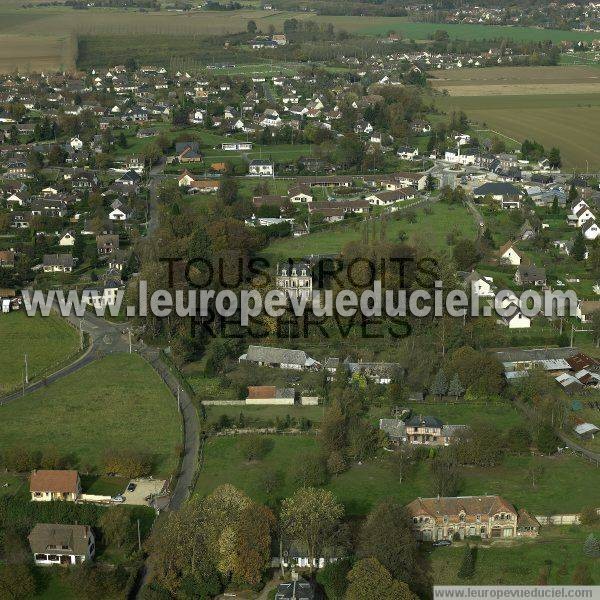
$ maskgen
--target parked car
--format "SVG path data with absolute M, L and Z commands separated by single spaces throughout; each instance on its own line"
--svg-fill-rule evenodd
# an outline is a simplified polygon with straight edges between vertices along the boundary
M 433 542 L 433 546 L 436 547 L 442 547 L 449 546 L 453 543 L 449 540 L 440 540 Z
M 127 487 L 127 491 L 130 492 L 131 492 L 135 491 L 136 487 L 137 487 L 135 483 L 131 482 Z
M 120 494 L 119 495 L 115 495 L 115 496 L 111 498 L 111 501 L 117 503 L 121 503 L 125 501 L 125 496 L 124 496 Z

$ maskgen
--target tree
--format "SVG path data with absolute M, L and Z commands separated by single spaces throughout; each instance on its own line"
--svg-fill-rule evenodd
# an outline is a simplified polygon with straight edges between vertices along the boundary
M 453 257 L 458 268 L 464 270 L 468 270 L 475 263 L 479 260 L 480 256 L 479 250 L 473 241 L 468 239 L 461 239 L 454 245 L 453 252 Z
M 575 204 L 577 200 L 579 195 L 577 189 L 575 185 L 575 180 L 573 179 L 570 184 L 568 195 L 568 206 L 571 207 Z
M 571 254 L 575 260 L 580 261 L 584 261 L 586 253 L 586 248 L 585 239 L 582 230 L 578 229 L 575 235 L 573 242 L 573 246 Z
M 30 567 L 26 564 L 8 564 L 0 566 L 0 597 L 10 600 L 24 600 L 34 597 L 36 589 L 35 580 Z
M 475 571 L 475 548 L 472 549 L 468 543 L 467 544 L 464 550 L 461 565 L 458 572 L 458 577 L 462 579 L 470 578 L 474 575 Z
M 417 600 L 417 596 L 411 592 L 406 583 L 393 579 L 389 571 L 375 558 L 370 557 L 358 561 L 349 572 L 347 576 L 349 583 L 343 600 Z
M 505 440 L 506 445 L 508 450 L 515 453 L 525 453 L 529 451 L 532 443 L 532 437 L 528 427 L 516 425 L 511 428 L 507 433 Z
M 253 20 L 249 20 L 247 24 L 247 32 L 251 34 L 251 35 L 255 35 L 257 30 L 258 29 L 255 21 Z
M 442 451 L 430 462 L 432 492 L 434 495 L 447 496 L 456 496 L 460 490 L 461 484 L 461 478 L 457 460 L 453 451 Z
M 581 512 L 580 517 L 581 524 L 585 525 L 589 525 L 597 523 L 600 521 L 600 517 L 595 506 L 589 506 L 584 508 Z
M 426 183 L 426 189 L 427 191 L 431 191 L 435 190 L 436 186 L 436 182 L 434 178 L 430 173 L 427 174 Z
M 236 179 L 228 175 L 222 177 L 219 185 L 218 194 L 219 199 L 221 199 L 225 205 L 231 205 L 237 200 L 238 196 L 238 184 Z
M 307 454 L 298 461 L 294 474 L 294 480 L 297 485 L 304 487 L 317 487 L 323 485 L 327 482 L 327 465 L 322 455 L 316 454 Z
M 559 444 L 559 440 L 551 424 L 545 423 L 539 429 L 536 440 L 536 446 L 541 453 L 550 455 L 556 453 Z
M 548 159 L 550 167 L 554 169 L 558 169 L 561 167 L 562 163 L 560 151 L 557 147 L 552 147 L 548 155 Z
M 465 394 L 465 389 L 462 385 L 459 378 L 458 374 L 455 374 L 449 384 L 447 394 L 456 398 L 457 398 Z
M 583 551 L 585 555 L 592 558 L 596 558 L 600 557 L 600 540 L 593 534 L 595 533 L 590 533 L 586 539 L 584 543 Z
M 342 600 L 346 591 L 348 583 L 347 579 L 347 575 L 352 566 L 351 562 L 347 559 L 339 560 L 334 563 L 329 563 L 322 569 L 318 572 L 316 578 L 318 582 L 323 588 L 328 599 L 333 600 Z
M 461 439 L 456 445 L 457 457 L 460 464 L 469 464 L 484 467 L 490 467 L 495 466 L 500 463 L 503 457 L 504 451 L 501 434 L 497 427 L 492 422 L 478 422 L 471 425 L 466 431 Z
M 109 543 L 115 545 L 120 548 L 128 543 L 131 539 L 133 531 L 132 530 L 131 511 L 124 507 L 119 506 L 110 508 L 103 513 L 100 519 L 99 524 L 104 540 Z
M 591 315 L 590 324 L 592 331 L 593 336 L 596 343 L 596 347 L 600 347 L 600 310 L 595 310 Z
M 320 557 L 324 547 L 333 540 L 339 529 L 341 519 L 344 513 L 342 505 L 338 503 L 330 491 L 316 488 L 310 487 L 300 489 L 291 497 L 283 500 L 281 508 L 280 519 L 282 530 L 288 538 L 306 549 L 311 567 L 316 559 Z
M 327 467 L 328 471 L 332 474 L 339 474 L 345 471 L 347 467 L 343 454 L 339 451 L 332 451 L 327 459 Z
M 424 586 L 419 561 L 419 548 L 412 531 L 410 519 L 403 506 L 391 500 L 384 500 L 375 507 L 369 514 L 360 531 L 357 546 L 357 557 L 363 559 L 371 557 L 375 559 L 395 578 L 407 582 L 412 589 L 419 590 Z
M 241 452 L 247 461 L 260 460 L 270 451 L 272 445 L 267 437 L 256 434 L 254 435 L 248 435 L 242 436 L 238 443 L 238 446 Z
M 446 376 L 442 368 L 437 373 L 434 379 L 430 388 L 430 392 L 431 394 L 439 396 L 440 398 L 446 394 L 448 390 L 448 384 Z

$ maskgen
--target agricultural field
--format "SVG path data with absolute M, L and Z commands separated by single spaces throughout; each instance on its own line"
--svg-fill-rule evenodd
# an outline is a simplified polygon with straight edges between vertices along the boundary
M 499 494 L 520 507 L 525 507 L 535 514 L 566 513 L 580 510 L 596 501 L 595 489 L 600 482 L 600 471 L 591 469 L 588 463 L 573 455 L 549 457 L 506 456 L 502 464 L 492 468 L 464 467 L 461 495 Z M 204 496 L 222 483 L 232 483 L 261 503 L 269 499 L 264 489 L 264 473 L 278 473 L 281 483 L 277 488 L 277 499 L 285 497 L 295 490 L 294 471 L 302 457 L 315 453 L 318 447 L 316 439 L 310 435 L 280 435 L 268 437 L 272 446 L 264 459 L 248 462 L 240 450 L 240 436 L 210 437 L 205 448 L 204 461 L 195 492 Z M 421 465 L 400 482 L 391 468 L 388 455 L 384 454 L 367 462 L 353 465 L 349 470 L 332 478 L 326 485 L 344 505 L 348 516 L 362 516 L 381 500 L 390 497 L 406 504 L 418 496 L 425 497 L 432 493 L 428 465 Z M 527 472 L 534 463 L 542 474 L 534 487 Z
M 426 214 L 423 208 L 415 209 L 416 219 L 414 223 L 403 220 L 390 219 L 387 224 L 387 239 L 396 240 L 401 232 L 406 234 L 410 242 L 417 243 L 434 251 L 443 251 L 447 248 L 446 235 L 455 230 L 465 237 L 474 239 L 476 235 L 476 227 L 472 216 L 465 207 L 437 204 L 429 208 L 432 214 Z M 362 239 L 363 222 L 356 222 L 352 224 L 341 224 L 335 228 L 296 238 L 288 238 L 274 241 L 263 254 L 273 264 L 291 257 L 300 257 L 315 254 L 336 254 L 348 243 Z
M 54 446 L 60 452 L 74 457 L 81 471 L 96 472 L 104 451 L 124 449 L 152 454 L 155 475 L 168 476 L 177 466 L 177 447 L 181 441 L 181 426 L 176 404 L 169 391 L 149 365 L 136 355 L 116 354 L 106 357 L 22 399 L 0 407 L 0 417 L 3 423 L 0 441 L 0 451 L 8 448 L 25 447 L 32 451 L 43 451 Z
M 77 46 L 76 41 L 66 34 L 53 36 L 47 35 L 20 35 L 0 33 L 0 69 L 0 74 L 13 73 L 17 68 L 21 72 L 33 72 L 67 70 L 74 70 L 77 56 L 76 51 Z M 0 24 L 0 32 L 3 30 Z
M 76 353 L 80 345 L 79 334 L 57 315 L 29 317 L 22 311 L 14 311 L 7 314 L 0 314 L 0 338 L 3 342 L 0 346 L 0 395 L 20 385 L 23 379 L 24 354 L 27 353 L 30 381 L 48 374 L 60 368 L 66 359 Z
M 600 157 L 597 152 L 597 141 L 600 134 L 600 77 L 596 68 L 575 67 L 540 67 L 475 69 L 450 71 L 438 75 L 432 86 L 449 90 L 450 96 L 439 96 L 435 99 L 439 107 L 446 111 L 463 110 L 473 123 L 473 129 L 489 130 L 519 144 L 527 138 L 536 140 L 548 148 L 555 146 L 560 148 L 564 166 L 568 169 L 595 171 L 600 169 Z

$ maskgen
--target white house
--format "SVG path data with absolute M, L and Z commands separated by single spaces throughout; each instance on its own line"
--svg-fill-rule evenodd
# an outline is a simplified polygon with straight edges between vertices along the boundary
M 573 214 L 576 218 L 576 223 L 577 227 L 581 227 L 587 220 L 592 220 L 596 217 L 586 205 L 585 207 L 581 207 L 578 211 Z
M 186 171 L 181 175 L 181 176 L 178 181 L 178 186 L 181 187 L 190 187 L 193 182 L 195 181 L 193 177 Z
M 582 229 L 581 227 L 584 237 L 588 240 L 595 240 L 600 234 L 600 230 L 595 220 L 594 219 L 590 219 L 583 224 Z
M 75 565 L 91 560 L 95 553 L 95 538 L 91 528 L 86 525 L 72 525 L 39 523 L 34 526 L 28 537 L 35 564 L 39 566 L 66 565 Z
M 83 147 L 83 142 L 77 137 L 72 137 L 69 143 L 72 149 L 78 151 L 82 149 Z
M 260 125 L 263 127 L 278 127 L 281 125 L 282 121 L 277 111 L 273 109 L 266 109 L 263 114 L 260 121 Z
M 96 309 L 101 309 L 106 307 L 115 305 L 117 297 L 117 293 L 120 287 L 118 281 L 108 281 L 103 285 L 96 288 L 87 288 L 82 291 L 82 299 L 86 304 L 95 308 Z
M 579 318 L 582 323 L 586 323 L 590 321 L 594 312 L 600 311 L 600 301 L 595 301 L 579 300 L 576 311 L 576 317 Z
M 64 246 L 70 247 L 74 246 L 75 242 L 75 235 L 72 230 L 68 230 L 62 234 L 62 235 L 59 239 L 59 246 L 66 247 Z
M 249 174 L 254 176 L 265 177 L 274 177 L 274 165 L 271 161 L 260 159 L 253 159 L 249 164 Z
M 522 261 L 522 256 L 518 253 L 514 247 L 512 242 L 508 242 L 508 243 L 501 247 L 499 251 L 499 258 L 502 263 L 511 265 L 515 266 L 519 266 Z
M 131 209 L 125 206 L 121 206 L 113 209 L 109 214 L 109 219 L 113 221 L 126 221 L 130 218 L 131 214 Z

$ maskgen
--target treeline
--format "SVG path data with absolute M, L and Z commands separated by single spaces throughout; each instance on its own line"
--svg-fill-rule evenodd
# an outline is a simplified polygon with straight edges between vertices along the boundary
M 408 15 L 407 9 L 397 3 L 389 2 L 384 2 L 376 0 L 368 0 L 343 2 L 336 2 L 324 0 L 313 0 L 310 4 L 311 10 L 320 15 L 341 16 L 345 15 L 350 16 L 372 16 L 403 17 Z M 295 0 L 275 0 L 272 4 L 276 8 L 280 10 L 301 10 L 300 4 Z

